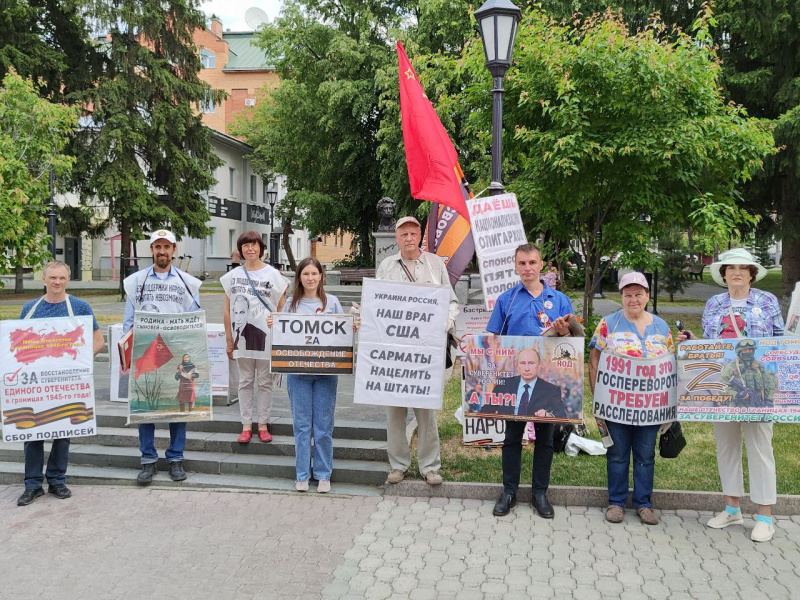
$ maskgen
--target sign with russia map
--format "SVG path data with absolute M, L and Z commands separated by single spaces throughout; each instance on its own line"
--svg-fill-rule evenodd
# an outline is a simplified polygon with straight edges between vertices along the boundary
M 87 436 L 96 434 L 93 371 L 93 323 L 90 315 L 47 319 L 9 320 L 0 322 L 0 367 L 2 371 L 2 382 L 0 386 L 0 408 L 2 412 L 3 442 L 23 442 Z

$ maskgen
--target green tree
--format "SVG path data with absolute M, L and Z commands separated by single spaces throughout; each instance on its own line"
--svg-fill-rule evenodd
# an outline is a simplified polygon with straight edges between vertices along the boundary
M 761 169 L 762 158 L 771 151 L 773 139 L 768 123 L 747 117 L 741 109 L 725 103 L 719 89 L 720 66 L 703 20 L 694 39 L 680 32 L 668 37 L 659 23 L 632 34 L 618 16 L 609 12 L 574 23 L 557 24 L 539 9 L 529 9 L 519 26 L 513 65 L 506 77 L 504 171 L 510 190 L 518 194 L 527 230 L 533 237 L 546 230 L 558 240 L 577 239 L 586 261 L 584 277 L 584 317 L 591 311 L 591 299 L 602 256 L 614 256 L 622 249 L 629 249 L 619 263 L 637 266 L 645 260 L 647 241 L 691 212 L 701 215 L 707 204 L 735 206 L 735 187 Z M 482 46 L 478 39 L 467 47 L 462 63 L 452 63 L 453 72 L 464 81 L 464 91 L 446 100 L 449 110 L 459 107 L 468 113 L 469 130 L 490 148 L 491 113 L 488 109 L 490 77 L 485 67 Z M 639 215 L 650 215 L 649 223 Z
M 781 235 L 783 242 L 783 284 L 784 298 L 788 298 L 800 276 L 800 4 L 792 0 L 764 0 L 755 4 L 742 0 L 719 0 L 714 4 L 719 26 L 716 37 L 720 40 L 720 56 L 723 60 L 724 80 L 728 92 L 733 100 L 744 105 L 751 114 L 772 120 L 775 124 L 775 143 L 782 151 L 766 161 L 765 170 L 744 191 L 748 209 L 761 214 L 778 213 L 776 233 Z
M 689 266 L 688 250 L 681 231 L 673 227 L 658 242 L 661 264 L 659 271 L 660 288 L 669 293 L 670 302 L 674 302 L 674 294 L 685 290 L 687 283 L 684 269 Z
M 22 266 L 34 267 L 44 263 L 50 256 L 46 231 L 46 217 L 50 170 L 58 179 L 68 175 L 73 162 L 72 158 L 64 154 L 63 150 L 77 121 L 78 111 L 65 105 L 52 103 L 38 95 L 32 80 L 23 78 L 10 70 L 3 79 L 3 85 L 0 89 L 0 272 L 16 271 L 15 292 L 22 293 Z
M 78 0 L 0 0 L 0 79 L 12 68 L 24 78 L 30 77 L 40 93 L 58 101 L 67 100 L 70 94 L 91 85 L 102 62 L 102 56 L 95 51 L 82 10 L 82 2 Z
M 281 77 L 280 88 L 267 91 L 266 101 L 259 104 L 250 120 L 240 122 L 235 130 L 254 147 L 253 166 L 263 173 L 278 172 L 287 176 L 289 192 L 287 200 L 299 223 L 313 235 L 330 233 L 340 229 L 353 233 L 358 240 L 362 258 L 369 259 L 372 253 L 370 235 L 378 221 L 376 205 L 382 194 L 380 163 L 376 159 L 378 143 L 377 134 L 383 116 L 377 100 L 376 73 L 393 58 L 389 32 L 399 25 L 406 10 L 401 2 L 378 0 L 291 0 L 285 4 L 280 17 L 261 31 L 261 46 Z
M 205 18 L 192 1 L 121 0 L 112 3 L 96 0 L 89 5 L 90 16 L 108 30 L 108 41 L 104 48 L 106 66 L 96 84 L 76 96 L 91 112 L 91 123 L 79 131 L 79 151 L 73 185 L 79 191 L 85 215 L 116 226 L 121 234 L 121 261 L 127 260 L 131 240 L 141 238 L 144 232 L 167 225 L 178 235 L 201 237 L 208 234 L 208 214 L 204 194 L 214 183 L 213 170 L 223 162 L 215 154 L 209 139 L 209 130 L 202 125 L 198 106 L 207 100 L 221 101 L 225 94 L 213 90 L 198 78 L 201 63 L 192 36 L 194 30 L 205 26 Z

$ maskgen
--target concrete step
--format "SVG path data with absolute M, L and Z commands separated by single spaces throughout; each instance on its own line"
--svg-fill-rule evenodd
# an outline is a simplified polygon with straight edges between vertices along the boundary
M 274 435 L 271 443 L 261 443 L 255 435 L 249 444 L 239 444 L 237 440 L 239 433 L 196 431 L 192 428 L 187 429 L 186 451 L 211 452 L 251 455 L 272 455 L 295 456 L 295 441 L 293 436 Z M 388 463 L 386 441 L 333 438 L 334 459 L 376 461 Z M 72 438 L 73 444 L 139 448 L 138 430 L 134 427 L 99 427 L 97 436 Z M 169 443 L 169 431 L 165 428 L 156 428 L 156 448 L 165 449 Z
M 274 478 L 238 475 L 229 475 L 189 472 L 187 480 L 180 482 L 173 482 L 166 472 L 159 471 L 149 487 L 189 489 L 208 489 L 256 492 L 261 491 L 283 491 L 295 493 L 293 479 Z M 67 475 L 69 486 L 78 485 L 103 485 L 138 486 L 135 480 L 138 470 L 119 468 L 86 466 L 70 464 Z M 380 496 L 384 492 L 381 486 L 334 482 L 330 496 Z M 20 485 L 20 493 L 24 476 L 24 465 L 20 462 L 0 462 L 0 484 Z M 314 493 L 315 486 L 312 482 L 310 493 Z M 77 492 L 74 497 L 80 497 Z
M 336 420 L 333 434 L 334 438 L 362 440 L 386 441 L 386 427 L 384 423 L 374 422 Z M 200 431 L 220 433 L 241 433 L 241 422 L 237 407 L 223 411 L 221 406 L 219 411 L 215 409 L 213 421 L 193 422 L 189 425 L 189 431 Z M 122 428 L 126 427 L 127 417 L 127 406 L 121 403 L 117 406 L 108 406 L 112 403 L 102 403 L 97 406 L 97 420 L 100 427 Z M 269 425 L 272 435 L 293 436 L 293 428 L 291 419 L 286 417 L 273 417 Z M 159 424 L 156 428 L 162 427 L 167 428 L 166 424 Z
M 185 467 L 187 471 L 218 475 L 239 475 L 282 478 L 293 482 L 296 474 L 294 456 L 274 455 L 239 454 L 220 452 L 186 451 L 185 456 Z M 140 453 L 138 447 L 106 446 L 94 444 L 74 444 L 70 450 L 70 464 L 77 465 L 134 469 L 140 469 Z M 388 463 L 372 461 L 340 459 L 335 462 L 331 481 L 337 482 L 372 485 L 380 485 L 385 482 L 388 469 Z M 24 462 L 23 446 L 19 444 L 0 443 L 0 462 Z M 162 458 L 158 462 L 160 470 L 167 471 L 167 462 Z

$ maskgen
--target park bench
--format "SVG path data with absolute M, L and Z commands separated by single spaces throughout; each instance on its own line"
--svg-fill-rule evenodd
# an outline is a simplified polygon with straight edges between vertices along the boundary
M 340 273 L 340 284 L 344 285 L 353 283 L 360 284 L 362 283 L 363 278 L 375 278 L 375 268 L 347 267 L 341 267 L 337 269 Z
M 692 265 L 684 269 L 688 279 L 695 279 L 701 281 L 704 279 L 702 277 L 705 266 L 701 264 L 699 265 Z

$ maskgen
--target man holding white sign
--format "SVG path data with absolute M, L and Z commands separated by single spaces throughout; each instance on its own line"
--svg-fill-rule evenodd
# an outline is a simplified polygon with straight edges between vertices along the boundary
M 558 336 L 569 336 L 569 321 L 575 318 L 570 300 L 562 293 L 552 289 L 539 278 L 543 263 L 540 249 L 533 244 L 522 244 L 516 250 L 514 256 L 514 271 L 521 278 L 521 283 L 504 292 L 497 300 L 487 328 L 487 332 L 504 335 L 539 336 L 552 329 Z M 553 454 L 554 423 L 536 422 L 534 426 L 536 435 L 532 471 L 532 506 L 544 518 L 554 518 L 554 511 L 547 498 Z M 506 516 L 515 505 L 521 470 L 522 437 L 526 426 L 526 421 L 507 421 L 502 454 L 504 492 L 492 511 L 495 516 Z
M 66 292 L 71 273 L 70 267 L 62 261 L 50 261 L 44 268 L 43 277 L 46 293 L 42 298 L 24 304 L 19 319 L 45 319 L 57 317 L 91 316 L 93 324 L 93 345 L 94 355 L 98 354 L 105 346 L 104 340 L 92 310 L 88 303 L 70 296 Z M 43 495 L 44 440 L 25 441 L 24 447 L 25 467 L 25 490 L 16 503 L 20 506 L 30 505 L 36 498 Z M 71 492 L 65 485 L 69 453 L 70 437 L 53 439 L 51 451 L 48 460 L 46 476 L 49 485 L 47 490 L 61 500 L 71 497 Z M 19 371 L 14 375 L 19 376 Z
M 421 227 L 416 218 L 409 216 L 397 220 L 395 236 L 400 252 L 383 260 L 377 269 L 376 278 L 380 280 L 401 281 L 424 284 L 448 285 L 450 298 L 446 332 L 452 331 L 458 311 L 458 300 L 452 289 L 444 260 L 437 255 L 420 251 Z M 440 485 L 443 481 L 439 471 L 441 467 L 440 446 L 435 409 L 413 408 L 418 426 L 418 462 L 420 471 L 429 485 Z M 410 446 L 406 434 L 407 407 L 390 405 L 387 409 L 387 447 L 390 465 L 392 470 L 387 479 L 388 483 L 398 483 L 404 479 L 411 462 Z

